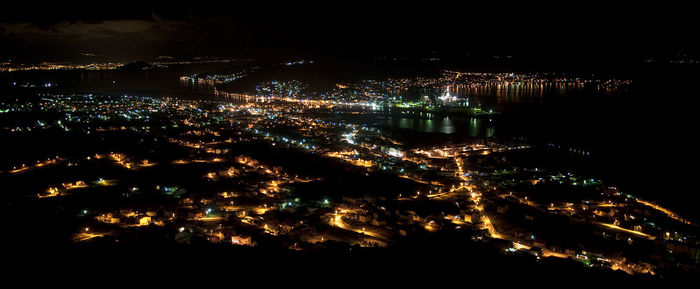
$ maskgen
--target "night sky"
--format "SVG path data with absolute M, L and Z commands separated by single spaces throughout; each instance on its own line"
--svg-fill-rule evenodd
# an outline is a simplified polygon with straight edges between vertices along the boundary
M 359 57 L 392 56 L 422 57 L 438 55 L 444 59 L 477 61 L 506 57 L 525 65 L 540 64 L 576 65 L 584 63 L 627 64 L 641 61 L 646 57 L 663 57 L 697 52 L 697 45 L 693 43 L 693 18 L 690 10 L 681 6 L 651 7 L 613 6 L 603 3 L 584 3 L 563 5 L 515 6 L 504 3 L 489 5 L 465 3 L 458 5 L 445 3 L 428 7 L 422 5 L 361 3 L 357 2 L 322 6 L 293 6 L 279 7 L 274 3 L 251 5 L 230 4 L 226 5 L 212 4 L 202 7 L 189 3 L 145 6 L 137 3 L 118 2 L 93 4 L 51 4 L 39 8 L 29 4 L 0 12 L 0 61 L 22 62 L 55 61 L 88 62 L 152 60 L 163 55 L 184 58 L 199 56 L 222 57 L 280 57 L 303 56 Z

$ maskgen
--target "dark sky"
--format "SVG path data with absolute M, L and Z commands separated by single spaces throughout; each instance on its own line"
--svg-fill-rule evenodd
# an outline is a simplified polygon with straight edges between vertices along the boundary
M 444 58 L 510 56 L 533 62 L 583 62 L 590 61 L 613 62 L 637 61 L 644 57 L 682 53 L 695 54 L 697 47 L 693 42 L 696 35 L 691 7 L 675 6 L 612 5 L 604 3 L 585 2 L 573 4 L 525 5 L 515 6 L 506 2 L 486 4 L 437 2 L 382 4 L 375 2 L 341 2 L 330 4 L 291 5 L 279 6 L 274 2 L 260 2 L 255 5 L 242 5 L 232 1 L 225 5 L 212 2 L 175 2 L 144 5 L 138 2 L 115 2 L 50 4 L 46 6 L 30 4 L 0 11 L 0 60 L 17 62 L 56 61 L 86 62 L 151 60 L 160 55 L 180 57 L 205 56 L 232 57 L 276 57 L 313 56 L 349 57 L 387 55 L 404 55 L 421 57 L 436 54 Z

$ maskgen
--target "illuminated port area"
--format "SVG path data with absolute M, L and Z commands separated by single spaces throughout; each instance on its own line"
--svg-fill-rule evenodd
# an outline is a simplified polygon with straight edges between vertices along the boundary
M 258 284 L 276 279 L 313 281 L 330 270 L 346 279 L 372 281 L 369 272 L 394 280 L 462 278 L 472 284 L 474 280 L 567 284 L 580 280 L 664 280 L 700 276 L 700 220 L 697 210 L 695 142 L 684 138 L 694 133 L 695 106 L 683 102 L 697 93 L 680 85 L 697 83 L 699 58 L 686 47 L 677 50 L 653 49 L 647 46 L 671 44 L 672 33 L 654 41 L 645 29 L 643 41 L 619 36 L 636 26 L 628 22 L 620 29 L 599 29 L 586 15 L 586 27 L 568 26 L 549 15 L 505 25 L 507 16 L 479 19 L 480 10 L 470 10 L 451 18 L 448 7 L 441 7 L 438 19 L 389 13 L 376 17 L 360 12 L 345 20 L 338 9 L 331 18 L 309 17 L 289 11 L 276 15 L 267 9 L 235 8 L 236 13 L 201 10 L 197 2 L 163 11 L 132 14 L 110 6 L 110 12 L 66 13 L 58 10 L 47 13 L 7 15 L 0 19 L 0 180 L 3 201 L 3 236 L 10 244 L 1 248 L 23 256 L 5 263 L 28 264 L 28 272 L 72 271 L 87 276 L 80 266 L 109 273 L 111 280 L 140 272 L 170 280 L 224 280 L 230 285 L 249 277 L 235 266 L 265 274 Z M 208 278 L 170 272 L 168 264 L 207 271 Z M 280 275 L 291 270 L 306 271 L 288 279 Z M 568 283 L 550 281 L 566 277 Z

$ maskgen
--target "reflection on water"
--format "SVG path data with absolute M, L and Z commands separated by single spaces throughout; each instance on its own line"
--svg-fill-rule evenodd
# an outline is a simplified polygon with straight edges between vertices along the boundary
M 455 133 L 473 137 L 493 137 L 495 133 L 495 125 L 492 119 L 469 117 L 447 117 L 431 119 L 409 118 L 405 117 L 387 116 L 382 122 L 380 119 L 380 124 L 398 128 L 414 130 L 418 132 L 433 133 L 440 133 L 451 134 Z
M 540 97 L 546 94 L 557 94 L 562 95 L 569 94 L 576 91 L 582 92 L 586 86 L 584 83 L 510 83 L 506 82 L 502 84 L 470 85 L 457 85 L 452 88 L 450 93 L 460 96 L 466 96 L 470 95 L 477 96 L 495 96 L 496 98 L 519 97 Z
M 624 91 L 616 88 L 604 87 L 589 83 L 577 82 L 506 82 L 501 84 L 484 84 L 456 85 L 448 87 L 449 93 L 462 98 L 475 98 L 478 102 L 496 105 L 509 105 L 529 103 L 532 104 L 544 104 L 547 97 L 569 97 L 599 95 L 618 95 Z

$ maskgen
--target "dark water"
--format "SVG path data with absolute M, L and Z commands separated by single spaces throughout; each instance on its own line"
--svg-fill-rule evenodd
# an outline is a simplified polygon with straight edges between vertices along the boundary
M 140 70 L 82 71 L 35 71 L 8 73 L 0 73 L 0 90 L 5 95 L 50 91 L 46 88 L 18 88 L 23 84 L 44 85 L 48 83 L 52 83 L 51 92 L 70 93 L 91 93 L 113 95 L 134 95 L 160 97 L 173 97 L 193 99 L 208 98 L 214 98 L 212 87 L 207 85 L 187 82 L 180 80 L 180 76 L 201 73 L 223 71 L 228 71 L 241 65 L 226 63 L 220 64 L 175 65 L 162 69 Z
M 471 103 L 495 108 L 500 114 L 492 118 L 452 116 L 421 117 L 379 114 L 365 121 L 381 126 L 419 133 L 426 133 L 456 140 L 473 137 L 495 137 L 499 139 L 522 138 L 534 144 L 556 144 L 565 149 L 575 149 L 589 153 L 583 162 L 573 162 L 586 173 L 593 173 L 630 193 L 656 200 L 685 215 L 698 219 L 697 205 L 700 198 L 695 180 L 698 155 L 696 148 L 696 114 L 694 101 L 698 96 L 697 88 L 692 87 L 698 78 L 696 73 L 642 73 L 633 79 L 633 84 L 621 90 L 609 91 L 575 85 L 539 87 L 453 87 L 451 93 L 469 99 Z M 48 89 L 17 89 L 12 83 L 53 83 L 51 90 L 67 93 L 91 92 L 118 95 L 123 94 L 196 98 L 214 98 L 212 87 L 180 81 L 180 75 L 230 69 L 233 65 L 195 65 L 191 66 L 176 66 L 161 70 L 139 71 L 92 71 L 40 72 L 0 74 L 0 88 L 3 95 L 43 92 Z
M 493 118 L 442 116 L 434 117 L 430 119 L 426 119 L 396 116 L 384 116 L 380 123 L 392 127 L 413 130 L 428 133 L 433 133 L 456 134 L 462 136 L 475 137 L 491 137 L 495 136 L 495 123 Z

